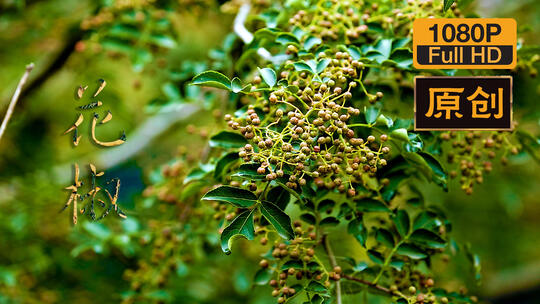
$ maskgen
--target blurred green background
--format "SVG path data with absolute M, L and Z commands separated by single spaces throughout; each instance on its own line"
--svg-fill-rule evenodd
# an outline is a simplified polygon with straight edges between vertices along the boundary
M 193 74 L 227 61 L 226 51 L 234 15 L 227 13 L 227 7 L 212 1 L 163 1 L 164 12 L 159 9 L 155 14 L 167 14 L 168 24 L 152 23 L 150 31 L 164 31 L 164 36 L 152 42 L 138 41 L 136 45 L 150 43 L 152 52 L 125 51 L 105 34 L 112 29 L 90 24 L 91 31 L 84 27 L 103 6 L 112 5 L 113 1 L 57 0 L 1 0 L 0 5 L 0 111 L 2 117 L 26 64 L 34 62 L 35 68 L 0 145 L 0 303 L 117 303 L 130 287 L 123 274 L 126 269 L 134 269 L 144 250 L 137 240 L 146 233 L 148 220 L 161 218 L 168 208 L 159 208 L 141 197 L 142 190 L 151 182 L 152 171 L 175 157 L 179 145 L 185 146 L 196 159 L 205 144 L 204 137 L 218 128 L 212 112 L 217 99 L 184 86 Z M 434 186 L 426 189 L 427 197 L 443 206 L 453 224 L 453 237 L 461 243 L 469 243 L 482 260 L 482 286 L 476 283 L 464 257 L 440 268 L 438 280 L 455 289 L 466 286 L 475 294 L 496 303 L 540 303 L 540 173 L 538 165 L 518 155 L 506 166 L 497 165 L 472 196 L 463 195 L 456 181 L 450 194 L 442 192 Z M 172 295 L 156 295 L 157 300 L 192 303 L 270 303 L 268 293 L 251 288 L 254 267 L 261 250 L 251 249 L 226 256 L 215 246 L 198 253 L 206 258 L 190 267 L 190 273 L 179 273 L 171 284 Z M 72 163 L 78 162 L 86 175 L 85 164 L 91 161 L 123 181 L 120 204 L 130 218 L 124 222 L 112 215 L 98 224 L 90 224 L 86 219 L 76 226 L 71 226 L 71 211 L 59 213 L 69 194 L 62 188 L 70 184 Z M 79 147 L 73 149 L 68 136 L 61 135 L 76 118 L 76 107 L 84 104 L 74 98 L 75 88 L 86 83 L 92 92 L 101 77 L 108 82 L 100 97 L 106 107 L 113 113 L 113 121 L 98 130 L 100 138 L 115 139 L 121 130 L 126 130 L 130 146 L 122 150 L 98 148 L 90 143 L 88 134 L 84 133 Z M 531 45 L 540 45 L 540 2 L 535 0 L 491 1 L 476 1 L 477 12 L 483 17 L 512 17 L 516 19 L 524 42 Z M 528 75 L 518 74 L 514 80 L 514 119 L 526 118 L 528 129 L 538 133 L 540 121 L 540 82 Z M 180 101 L 193 107 L 178 108 Z M 89 124 L 91 116 L 87 113 L 84 124 Z

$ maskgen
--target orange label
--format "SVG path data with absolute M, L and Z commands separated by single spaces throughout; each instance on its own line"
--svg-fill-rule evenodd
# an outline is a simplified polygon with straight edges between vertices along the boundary
M 413 24 L 413 63 L 415 68 L 420 69 L 509 69 L 515 67 L 517 51 L 517 29 L 516 20 L 508 18 L 424 18 L 415 20 Z

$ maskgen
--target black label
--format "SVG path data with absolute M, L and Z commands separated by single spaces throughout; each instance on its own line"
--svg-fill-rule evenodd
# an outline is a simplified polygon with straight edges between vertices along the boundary
M 497 76 L 495 77 L 415 77 L 415 130 L 462 130 L 466 129 L 489 130 L 512 130 L 512 78 L 508 76 Z
M 417 45 L 417 59 L 419 64 L 426 65 L 444 65 L 448 64 L 457 65 L 510 65 L 513 61 L 513 46 L 509 45 L 493 46 L 471 46 L 473 45 L 455 46 L 425 45 Z

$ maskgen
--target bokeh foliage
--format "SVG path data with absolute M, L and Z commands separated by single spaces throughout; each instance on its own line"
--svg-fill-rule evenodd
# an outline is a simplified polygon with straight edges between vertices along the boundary
M 207 1 L 2 1 L 0 20 L 0 57 L 3 64 L 1 100 L 4 109 L 26 62 L 34 61 L 37 66 L 34 77 L 43 73 L 44 81 L 34 86 L 20 102 L 6 135 L 0 144 L 0 245 L 0 303 L 118 302 L 133 295 L 133 290 L 144 290 L 137 302 L 165 301 L 189 303 L 270 303 L 274 301 L 265 287 L 252 287 L 259 257 L 266 249 L 240 240 L 229 257 L 219 249 L 218 222 L 212 220 L 212 207 L 200 203 L 183 179 L 208 151 L 206 138 L 225 127 L 220 117 L 235 107 L 222 92 L 187 85 L 193 76 L 207 69 L 219 70 L 230 77 L 246 75 L 260 59 L 254 54 L 242 58 L 243 42 L 229 31 L 238 6 L 234 1 L 223 4 Z M 524 152 L 509 158 L 509 165 L 494 164 L 492 171 L 470 197 L 459 191 L 459 181 L 450 181 L 448 194 L 431 182 L 422 184 L 422 191 L 429 203 L 441 206 L 452 223 L 452 237 L 463 244 L 468 243 L 482 261 L 483 285 L 478 285 L 464 253 L 448 265 L 434 262 L 438 270 L 435 280 L 453 291 L 465 286 L 487 300 L 538 288 L 539 230 L 537 222 L 540 217 L 538 165 Z M 93 84 L 100 77 L 109 82 L 102 98 L 115 115 L 107 136 L 114 137 L 119 128 L 128 130 L 128 136 L 153 115 L 177 112 L 179 104 L 196 104 L 200 111 L 186 120 L 173 122 L 170 128 L 154 137 L 149 146 L 126 161 L 107 169 L 107 173 L 123 179 L 120 203 L 129 215 L 128 221 L 110 217 L 101 222 L 82 221 L 75 227 L 71 227 L 68 214 L 58 214 L 67 193 L 61 189 L 69 183 L 71 162 L 101 159 L 102 151 L 89 144 L 72 149 L 66 136 L 60 136 L 74 116 L 73 90 L 81 83 Z M 538 80 L 529 75 L 538 64 L 513 72 L 515 118 L 523 129 L 538 135 L 539 110 L 537 102 L 540 89 Z M 514 1 L 510 10 L 493 10 L 489 17 L 516 17 L 525 46 L 537 45 L 538 27 L 534 22 L 540 6 L 535 1 Z M 347 241 L 350 245 L 335 248 L 337 257 L 354 255 L 366 261 L 365 251 L 337 228 L 333 242 Z M 538 57 L 538 48 L 530 47 L 521 51 L 524 58 Z M 186 219 L 181 216 L 189 206 L 200 206 L 200 211 Z M 397 111 L 411 111 L 409 99 L 398 105 Z M 462 0 L 463 11 L 472 12 L 475 5 Z M 254 19 L 250 25 L 256 30 L 264 20 Z M 256 4 L 258 10 L 269 4 L 263 1 Z M 481 1 L 477 6 L 481 8 L 489 1 Z M 175 189 L 160 194 L 159 189 Z M 55 67 L 56 57 L 62 63 Z M 289 4 L 303 6 L 299 1 Z

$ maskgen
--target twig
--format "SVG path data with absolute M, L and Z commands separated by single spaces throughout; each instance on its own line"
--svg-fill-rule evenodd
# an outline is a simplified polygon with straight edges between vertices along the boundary
M 4 133 L 8 123 L 13 113 L 16 104 L 18 100 L 22 90 L 22 88 L 26 82 L 30 73 L 34 67 L 34 63 L 31 63 L 26 66 L 26 70 L 22 77 L 21 78 L 18 84 L 14 94 L 11 100 L 1 126 L 0 127 L 0 141 Z
M 327 252 L 332 268 L 334 268 L 338 266 L 333 252 L 328 239 L 326 233 L 323 237 L 323 242 L 326 253 Z M 339 280 L 337 280 L 336 283 L 336 296 L 337 304 L 341 304 L 342 303 L 341 294 L 341 285 Z
M 358 278 L 348 275 L 342 275 L 342 279 L 343 278 L 350 280 L 366 285 L 370 286 L 381 291 L 386 292 L 384 293 L 394 294 L 390 289 L 370 282 L 369 281 Z

